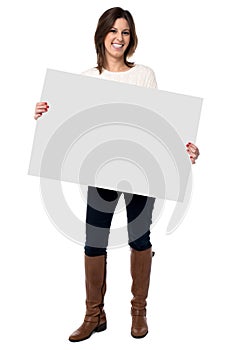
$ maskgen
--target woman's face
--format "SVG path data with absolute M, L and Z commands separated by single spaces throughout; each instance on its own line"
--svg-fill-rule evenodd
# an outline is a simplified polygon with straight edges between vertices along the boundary
M 115 22 L 109 32 L 106 36 L 104 41 L 106 58 L 112 57 L 116 58 L 123 59 L 124 55 L 124 53 L 126 50 L 129 44 L 130 40 L 130 29 L 127 21 L 123 18 L 118 18 Z

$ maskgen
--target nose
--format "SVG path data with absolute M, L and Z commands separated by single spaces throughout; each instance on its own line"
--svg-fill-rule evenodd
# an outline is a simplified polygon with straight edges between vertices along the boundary
M 119 41 L 123 41 L 123 37 L 121 32 L 117 32 L 116 39 Z

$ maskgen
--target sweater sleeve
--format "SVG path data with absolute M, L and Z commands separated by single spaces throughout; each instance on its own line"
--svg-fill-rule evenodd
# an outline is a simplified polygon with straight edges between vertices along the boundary
M 150 88 L 157 88 L 157 83 L 154 71 L 150 68 L 148 71 L 147 82 L 147 87 Z

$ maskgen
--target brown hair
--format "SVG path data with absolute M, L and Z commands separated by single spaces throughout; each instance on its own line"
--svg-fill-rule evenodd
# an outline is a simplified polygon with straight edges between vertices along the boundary
M 106 36 L 112 27 L 114 23 L 118 18 L 122 18 L 126 19 L 129 25 L 130 33 L 130 42 L 124 54 L 124 63 L 129 67 L 131 67 L 135 64 L 132 62 L 128 62 L 127 58 L 133 55 L 135 51 L 137 46 L 138 40 L 136 33 L 134 21 L 132 16 L 130 12 L 119 7 L 115 7 L 109 9 L 103 13 L 99 19 L 97 26 L 94 38 L 96 51 L 97 55 L 97 68 L 101 74 L 104 67 L 106 63 L 105 51 L 104 40 Z

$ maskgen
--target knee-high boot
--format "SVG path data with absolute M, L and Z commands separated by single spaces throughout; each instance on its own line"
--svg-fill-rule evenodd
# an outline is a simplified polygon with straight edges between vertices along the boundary
M 148 332 L 148 328 L 146 316 L 146 307 L 147 303 L 146 300 L 148 295 L 152 258 L 153 255 L 152 248 L 147 249 L 143 251 L 137 251 L 131 248 L 131 268 L 132 282 L 132 286 L 131 290 L 133 295 L 133 299 L 131 301 L 131 308 L 132 322 L 131 335 L 135 338 L 142 338 L 146 336 Z
M 103 308 L 104 306 L 104 297 L 106 290 L 106 255 L 91 257 L 85 255 L 85 264 L 86 286 L 86 313 L 84 321 L 80 327 L 70 335 L 69 340 L 72 342 L 76 342 L 84 340 L 88 338 L 95 332 L 100 332 L 105 330 L 107 324 L 106 320 L 106 316 Z

